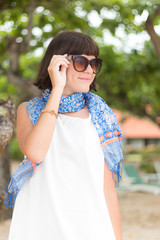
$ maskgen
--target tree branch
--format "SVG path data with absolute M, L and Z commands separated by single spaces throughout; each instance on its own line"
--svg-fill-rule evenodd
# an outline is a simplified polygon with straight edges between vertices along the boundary
M 160 63 L 160 41 L 159 37 L 156 33 L 154 29 L 154 26 L 152 21 L 150 17 L 149 16 L 145 24 L 145 28 L 148 33 L 150 36 L 153 44 L 155 48 L 156 52 L 158 56 L 159 61 Z
M 32 38 L 32 34 L 33 22 L 34 13 L 36 6 L 36 0 L 30 0 L 28 11 L 28 20 L 29 18 L 28 24 L 28 28 L 27 26 L 28 33 L 26 38 L 25 41 L 22 42 L 20 46 L 20 53 L 24 52 L 29 51 L 30 47 L 30 42 Z
M 27 39 L 26 40 L 29 45 L 29 43 L 32 37 L 32 33 L 33 21 L 34 13 L 36 6 L 36 0 L 30 0 L 29 12 L 28 16 L 29 16 L 28 28 L 28 32 Z
M 40 90 L 32 84 L 32 82 L 28 79 L 23 78 L 14 73 L 15 72 L 8 71 L 7 75 L 9 82 L 18 87 L 26 91 L 28 90 L 30 93 L 30 95 L 34 97 L 39 95 L 40 94 Z
M 10 66 L 10 71 L 15 73 L 18 72 L 19 66 L 19 58 L 20 50 L 19 52 L 20 48 L 20 43 L 18 43 L 16 42 L 16 38 L 14 37 L 10 37 L 6 36 L 5 38 L 8 43 L 9 58 Z
M 22 43 L 18 43 L 16 40 L 16 37 L 10 37 L 6 36 L 6 39 L 8 43 L 9 58 L 10 64 L 9 69 L 7 73 L 5 72 L 6 76 L 7 75 L 9 82 L 15 85 L 16 86 L 21 88 L 27 92 L 27 89 L 33 97 L 39 95 L 40 91 L 35 87 L 29 79 L 24 79 L 23 77 L 19 76 L 19 58 L 20 54 L 25 52 L 29 50 L 30 46 L 30 41 L 32 37 L 32 33 L 33 21 L 34 12 L 36 5 L 36 0 L 30 0 L 29 8 L 28 13 L 29 18 L 28 25 L 28 34 L 26 38 Z
M 155 15 L 153 19 L 153 22 L 155 20 L 158 15 L 160 15 L 160 5 L 159 5 L 156 10 Z
M 156 10 L 155 13 L 154 17 L 152 19 L 149 15 L 145 24 L 145 28 L 148 33 L 150 36 L 153 44 L 155 48 L 156 52 L 158 56 L 158 58 L 160 63 L 160 41 L 159 37 L 156 33 L 154 29 L 154 25 L 153 23 L 156 18 L 156 17 L 160 15 L 160 5 L 159 5 Z
M 30 81 L 19 76 L 13 72 L 12 71 L 8 71 L 7 76 L 10 83 L 14 84 L 14 85 L 19 87 L 22 88 L 27 88 L 32 84 L 29 82 Z

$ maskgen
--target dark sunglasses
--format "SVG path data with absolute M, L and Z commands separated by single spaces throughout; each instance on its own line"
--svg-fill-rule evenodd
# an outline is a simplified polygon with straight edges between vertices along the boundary
M 88 60 L 86 57 L 78 55 L 71 55 L 73 56 L 68 56 L 67 59 L 69 60 L 73 60 L 73 65 L 75 70 L 79 72 L 82 72 L 86 70 L 89 64 L 92 68 L 93 69 L 93 73 L 96 74 L 100 72 L 102 64 L 102 59 L 98 58 L 95 58 L 91 60 Z

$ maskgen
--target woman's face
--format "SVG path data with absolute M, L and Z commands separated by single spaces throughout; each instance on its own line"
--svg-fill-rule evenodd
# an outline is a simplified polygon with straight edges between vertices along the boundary
M 90 86 L 94 79 L 96 74 L 93 73 L 93 69 L 92 68 L 89 64 L 86 70 L 82 72 L 79 72 L 75 70 L 73 65 L 73 61 L 71 59 L 71 61 L 68 68 L 67 67 L 66 76 L 66 84 L 64 88 L 63 94 L 66 95 L 70 95 L 77 92 L 87 92 L 90 90 Z M 89 60 L 91 60 L 95 58 L 95 56 L 82 55 L 80 56 L 84 56 Z

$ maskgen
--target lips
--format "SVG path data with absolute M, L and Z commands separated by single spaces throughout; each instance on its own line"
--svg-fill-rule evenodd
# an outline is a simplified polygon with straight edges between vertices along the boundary
M 87 78 L 78 78 L 81 80 L 87 81 L 91 81 L 91 79 Z

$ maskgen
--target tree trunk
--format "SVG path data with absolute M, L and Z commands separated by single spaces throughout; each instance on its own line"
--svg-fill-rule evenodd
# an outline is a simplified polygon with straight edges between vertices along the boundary
M 9 149 L 9 145 L 7 145 L 2 153 L 2 155 L 0 157 L 0 221 L 1 221 L 5 219 L 11 218 L 12 214 L 12 208 L 11 208 L 7 210 L 4 205 L 5 191 L 5 187 L 7 186 L 8 180 L 10 176 L 10 164 Z
M 40 92 L 40 90 L 31 83 L 33 82 L 29 79 L 26 79 L 22 77 L 19 71 L 19 63 L 20 55 L 30 50 L 30 42 L 32 38 L 32 33 L 33 21 L 34 13 L 36 6 L 36 0 L 29 0 L 28 13 L 28 19 L 29 19 L 27 28 L 28 32 L 28 33 L 25 39 L 20 43 L 19 44 L 16 40 L 16 36 L 10 37 L 12 36 L 6 36 L 6 41 L 8 46 L 7 49 L 9 53 L 9 68 L 6 72 L 1 65 L 1 69 L 6 76 L 7 74 L 8 80 L 9 82 L 18 87 L 22 89 L 22 98 L 24 99 L 29 97 L 34 97 L 39 96 Z
M 160 61 L 160 40 L 154 29 L 154 26 L 152 21 L 150 17 L 149 16 L 145 24 L 145 28 L 148 33 L 150 36 L 154 46 L 157 54 L 158 55 L 159 63 Z
M 15 105 L 12 98 L 9 97 L 6 101 L 0 99 L 0 221 L 1 221 L 7 218 L 11 217 L 12 211 L 12 209 L 7 210 L 4 205 L 5 193 L 7 189 L 7 184 L 10 177 L 10 165 L 9 148 L 8 144 L 12 136 L 14 128 L 15 128 Z

